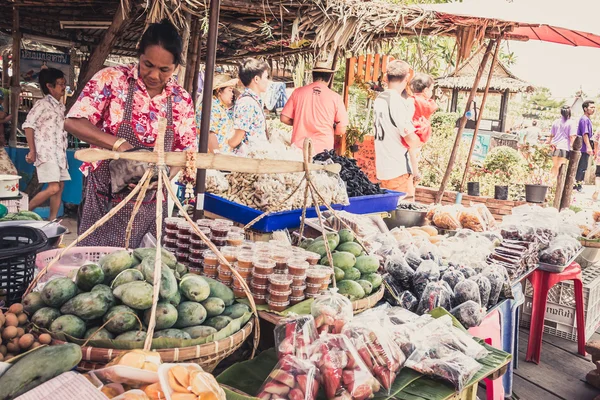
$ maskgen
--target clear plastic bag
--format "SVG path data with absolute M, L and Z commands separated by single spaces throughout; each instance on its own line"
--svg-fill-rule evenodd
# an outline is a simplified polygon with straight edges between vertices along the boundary
M 458 270 L 464 275 L 466 279 L 469 279 L 471 277 L 476 275 L 478 273 L 474 269 L 468 266 L 462 265 L 458 267 Z
M 560 266 L 564 265 L 581 249 L 581 245 L 579 241 L 567 235 L 561 235 L 552 240 L 548 248 L 544 250 L 540 253 L 540 261 L 548 264 Z
M 426 349 L 433 344 L 443 344 L 468 356 L 477 359 L 487 356 L 489 353 L 485 348 L 474 340 L 472 336 L 457 328 L 453 324 L 452 318 L 447 314 L 441 317 L 434 319 L 423 327 L 419 332 L 419 336 L 415 341 L 415 346 L 419 349 Z
M 293 316 L 282 319 L 278 322 L 274 330 L 275 348 L 279 359 L 289 355 L 292 355 L 305 360 L 309 358 L 310 352 L 309 348 L 318 337 L 315 321 L 312 315 L 302 315 L 298 316 Z
M 474 301 L 469 300 L 451 309 L 450 313 L 467 329 L 472 327 L 479 326 L 485 316 L 486 312 L 484 308 Z
M 458 283 L 466 279 L 463 273 L 455 268 L 453 267 L 449 267 L 443 274 L 441 278 L 443 281 L 447 282 L 451 289 L 453 290 L 457 283 Z
M 423 260 L 420 256 L 420 254 L 419 250 L 416 246 L 412 246 L 405 252 L 404 256 L 407 263 L 412 269 L 416 271 L 417 269 L 423 261 Z
M 278 399 L 301 400 L 316 400 L 319 387 L 318 371 L 315 365 L 311 362 L 289 355 L 281 359 L 267 378 L 261 387 L 256 397 L 262 400 Z
M 435 262 L 439 264 L 440 257 L 440 253 L 439 248 L 435 245 L 428 241 L 426 241 L 421 245 L 419 247 L 419 255 L 422 260 L 430 260 Z
M 491 284 L 488 278 L 480 273 L 468 279 L 474 280 L 477 285 L 479 289 L 480 297 L 481 302 L 480 303 L 483 307 L 487 307 L 490 298 L 491 288 Z
M 354 346 L 346 336 L 341 334 L 324 334 L 315 342 L 310 360 L 316 365 L 320 372 L 320 378 L 323 385 L 326 398 L 330 400 L 337 398 L 364 400 L 371 397 L 380 390 L 381 386 L 377 379 L 372 375 Z
M 392 324 L 389 329 L 391 337 L 397 345 L 408 358 L 411 355 L 415 348 L 415 344 L 418 340 L 420 329 L 429 323 L 434 320 L 428 313 L 414 318 L 412 316 L 397 314 L 391 315 L 392 311 L 388 311 L 388 316 Z M 400 325 L 399 322 L 403 322 Z
M 429 282 L 424 290 L 419 302 L 417 309 L 417 314 L 422 314 L 430 311 L 438 307 L 442 307 L 447 310 L 452 309 L 452 291 L 445 281 L 440 281 L 436 282 Z
M 337 289 L 333 288 L 326 294 L 317 297 L 311 306 L 311 314 L 315 320 L 315 325 L 318 333 L 326 332 L 331 333 L 341 333 L 343 326 L 352 320 L 353 316 L 353 306 L 349 299 L 337 293 Z
M 406 359 L 404 354 L 391 338 L 388 333 L 386 328 L 391 325 L 385 314 L 378 319 L 375 314 L 360 316 L 344 327 L 343 334 L 349 338 L 351 343 L 355 346 L 359 355 L 375 378 L 378 380 L 382 387 L 381 391 L 389 396 L 391 387 L 395 380 Z
M 438 281 L 440 277 L 440 272 L 438 264 L 430 260 L 424 260 L 419 266 L 416 270 L 413 276 L 413 292 L 416 296 L 420 298 L 428 283 Z
M 419 316 L 413 312 L 404 308 L 398 307 L 391 307 L 385 311 L 388 318 L 390 322 L 394 325 L 400 325 L 408 323 L 413 321 L 419 318 Z
M 480 295 L 479 288 L 476 282 L 470 279 L 459 282 L 454 289 L 454 297 L 453 304 L 455 307 L 468 301 L 473 301 L 480 305 L 481 305 L 481 300 Z
M 458 217 L 459 212 L 462 208 L 462 206 L 454 205 L 446 205 L 438 208 L 433 215 L 432 221 L 434 225 L 440 228 L 450 230 L 454 230 L 458 229 L 462 227 Z
M 391 230 L 390 229 L 390 233 L 395 239 L 398 243 L 412 242 L 412 236 L 406 228 L 396 227 Z
M 466 229 L 469 229 L 475 232 L 482 232 L 487 230 L 487 225 L 477 209 L 472 207 L 468 208 L 463 208 L 458 214 L 458 219 L 462 227 Z
M 384 268 L 385 270 L 403 290 L 410 290 L 412 286 L 414 272 L 412 268 L 408 265 L 404 257 L 404 256 L 397 254 L 392 257 L 388 257 Z
M 498 301 L 502 292 L 505 281 L 505 276 L 496 268 L 490 266 L 483 271 L 481 274 L 489 280 L 491 287 L 489 299 L 487 305 L 491 307 L 498 303 Z

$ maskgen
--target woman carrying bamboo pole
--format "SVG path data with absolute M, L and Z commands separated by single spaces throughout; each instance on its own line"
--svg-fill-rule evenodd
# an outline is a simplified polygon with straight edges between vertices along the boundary
M 172 78 L 181 61 L 182 40 L 175 27 L 166 20 L 159 23 L 151 24 L 142 36 L 139 46 L 139 63 L 130 65 L 106 68 L 98 72 L 86 85 L 81 95 L 68 114 L 64 128 L 73 135 L 95 147 L 117 151 L 126 151 L 132 149 L 145 149 L 152 150 L 156 139 L 159 118 L 167 118 L 167 129 L 165 135 L 165 151 L 181 151 L 193 145 L 196 139 L 195 113 L 191 96 Z M 78 224 L 78 234 L 84 232 L 126 196 L 130 186 L 136 183 L 127 175 L 129 186 L 115 193 L 115 184 L 111 185 L 111 173 L 108 160 L 95 163 L 83 163 L 82 171 L 86 177 Z M 131 201 L 105 224 L 81 242 L 81 246 L 110 246 L 123 247 L 125 243 L 125 233 L 135 202 Z M 156 190 L 148 190 L 133 225 L 130 244 L 134 248 L 139 247 L 144 234 L 156 232 Z M 165 217 L 167 203 L 163 203 Z M 171 177 L 177 172 L 172 168 Z

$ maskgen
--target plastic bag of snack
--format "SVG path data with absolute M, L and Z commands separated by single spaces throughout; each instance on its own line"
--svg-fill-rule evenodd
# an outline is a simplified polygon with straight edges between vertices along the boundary
M 359 355 L 371 372 L 381 385 L 383 393 L 389 395 L 391 387 L 404 363 L 406 359 L 405 355 L 389 336 L 387 328 L 391 325 L 385 314 L 378 317 L 373 314 L 358 317 L 352 322 L 346 325 L 343 330 L 343 334 L 349 338 L 351 343 L 355 346 Z
M 492 230 L 496 228 L 496 222 L 494 217 L 485 204 L 479 203 L 471 203 L 471 208 L 475 210 L 479 215 L 482 220 L 486 226 L 486 230 Z
M 364 400 L 371 397 L 380 390 L 381 386 L 377 379 L 372 375 L 354 346 L 344 334 L 324 334 L 315 342 L 310 360 L 316 365 L 320 372 L 320 378 L 324 388 L 325 395 L 328 400 L 339 398 Z
M 505 276 L 500 272 L 498 268 L 494 268 L 490 266 L 482 272 L 482 275 L 488 279 L 490 283 L 491 287 L 489 299 L 487 305 L 491 307 L 498 303 L 499 298 L 501 293 L 502 293 L 505 280 Z
M 341 333 L 343 326 L 352 320 L 353 316 L 353 306 L 349 299 L 337 293 L 337 288 L 331 288 L 329 292 L 316 298 L 311 307 L 311 314 L 314 318 L 317 331 L 319 334 L 324 332 L 333 333 Z
M 422 327 L 434 320 L 429 314 L 425 314 L 409 320 L 405 320 L 405 322 L 401 324 L 396 323 L 407 317 L 408 316 L 400 316 L 400 320 L 393 316 L 392 317 L 388 311 L 388 315 L 392 324 L 389 329 L 390 335 L 392 339 L 408 358 L 411 355 L 415 348 L 415 344 L 420 336 L 418 333 Z
M 458 214 L 458 220 L 463 228 L 469 229 L 475 232 L 482 232 L 487 229 L 487 225 L 477 210 L 473 208 L 463 208 Z
M 450 287 L 453 291 L 456 284 L 464 280 L 465 280 L 465 278 L 464 274 L 460 271 L 453 267 L 449 267 L 443 274 L 441 278 L 443 281 L 447 282 Z
M 413 293 L 407 290 L 406 290 L 401 293 L 400 292 L 399 301 L 399 306 L 407 310 L 412 311 L 416 311 L 419 301 Z
M 398 243 L 411 242 L 412 240 L 412 236 L 408 230 L 406 228 L 402 227 L 396 227 L 391 230 L 390 229 L 390 233 L 395 239 Z
M 460 222 L 458 218 L 458 214 L 462 207 L 457 205 L 446 205 L 438 208 L 434 213 L 432 222 L 436 226 L 440 228 L 450 230 L 454 230 L 458 229 L 462 227 Z
M 424 260 L 415 271 L 413 278 L 413 285 L 412 283 L 413 292 L 416 296 L 420 298 L 428 283 L 438 281 L 440 277 L 440 273 L 439 266 L 434 261 L 428 260 Z
M 473 280 L 478 285 L 480 296 L 480 300 L 481 300 L 480 304 L 485 307 L 487 307 L 490 298 L 491 288 L 491 283 L 487 277 L 480 273 L 468 279 Z
M 470 279 L 459 282 L 454 289 L 454 296 L 453 305 L 457 306 L 464 303 L 468 301 L 473 301 L 477 303 L 477 304 L 481 304 L 481 300 L 480 295 L 479 288 L 476 282 Z
M 440 255 L 440 251 L 438 247 L 430 242 L 428 240 L 419 246 L 419 255 L 422 260 L 430 260 L 435 262 L 439 264 Z
M 453 384 L 456 389 L 460 392 L 476 373 L 481 369 L 481 365 L 477 361 L 470 357 L 441 343 L 435 343 L 428 347 L 416 349 L 408 359 L 405 365 L 410 368 L 425 375 L 443 379 Z
M 466 279 L 469 279 L 471 277 L 476 275 L 478 273 L 474 269 L 468 266 L 464 265 L 460 265 L 458 268 L 459 271 L 462 272 L 462 273 Z
M 319 389 L 318 369 L 312 362 L 288 355 L 281 359 L 267 378 L 259 390 L 256 397 L 262 400 L 278 399 L 301 400 L 315 400 Z
M 417 309 L 417 314 L 422 314 L 430 311 L 438 307 L 442 307 L 447 310 L 450 310 L 452 305 L 452 291 L 445 281 L 439 281 L 437 282 L 429 282 L 424 290 L 419 302 Z
M 396 253 L 393 257 L 389 257 L 386 262 L 384 269 L 395 281 L 403 290 L 410 290 L 412 286 L 414 271 L 407 263 L 403 255 L 397 254 Z
M 469 300 L 451 309 L 450 313 L 467 329 L 472 327 L 479 326 L 485 316 L 486 312 L 485 308 L 484 308 L 474 301 Z
M 389 307 L 385 312 L 391 324 L 396 325 L 400 325 L 408 323 L 413 321 L 419 318 L 419 316 L 413 312 L 404 308 L 400 307 Z
M 274 330 L 275 348 L 279 359 L 290 354 L 302 359 L 308 359 L 309 355 L 309 348 L 318 336 L 315 321 L 312 315 L 295 315 L 279 320 Z

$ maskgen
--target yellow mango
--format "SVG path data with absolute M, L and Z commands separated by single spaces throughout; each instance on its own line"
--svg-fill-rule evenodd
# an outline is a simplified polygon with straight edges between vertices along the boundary
M 182 386 L 177 380 L 173 374 L 172 370 L 169 370 L 168 375 L 168 382 L 170 387 L 176 392 L 185 393 L 189 393 L 188 386 Z
M 148 385 L 143 389 L 145 393 L 150 399 L 151 400 L 164 400 L 166 399 L 165 395 L 162 390 L 160 383 L 156 383 Z
M 190 371 L 184 367 L 179 365 L 176 365 L 169 370 L 169 373 L 172 373 L 175 378 L 180 385 L 187 388 L 190 386 Z
M 191 374 L 190 381 L 191 389 L 194 393 L 196 395 L 203 400 L 225 400 L 226 396 L 223 390 L 219 385 L 213 375 L 202 371 L 197 371 Z
M 149 370 L 156 372 L 161 362 L 160 354 L 158 352 L 150 351 L 145 351 L 140 349 L 136 349 L 127 352 L 119 356 L 109 363 L 109 366 L 118 365 L 128 366 L 134 368 Z

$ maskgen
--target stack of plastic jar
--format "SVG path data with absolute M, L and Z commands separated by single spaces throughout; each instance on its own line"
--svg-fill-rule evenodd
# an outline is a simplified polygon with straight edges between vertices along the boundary
M 177 261 L 187 265 L 190 253 L 191 239 L 191 234 L 190 230 L 191 228 L 188 222 L 184 219 L 177 224 L 178 233 L 177 234 L 177 249 L 176 253 Z
M 293 276 L 293 280 L 291 288 L 292 292 L 291 294 L 290 301 L 292 305 L 299 303 L 305 299 L 306 279 L 307 271 L 310 265 L 301 257 L 294 257 L 287 260 L 289 274 Z
M 177 218 L 171 217 L 165 219 L 165 233 L 163 237 L 163 245 L 165 249 L 174 254 L 177 252 L 177 237 L 178 231 L 177 224 L 183 220 L 182 218 Z
M 202 272 L 203 252 L 208 249 L 208 245 L 196 234 L 195 230 L 191 229 L 190 250 L 190 254 L 188 260 L 188 264 L 190 272 L 198 274 Z M 210 229 L 206 227 L 199 226 L 199 228 L 206 236 L 210 235 Z
M 220 220 L 215 220 L 211 226 L 211 241 L 218 247 L 222 247 L 227 245 L 227 236 L 231 227 L 233 223 L 232 221 Z
M 305 251 L 305 258 L 308 263 L 313 266 L 318 264 L 317 263 L 320 261 L 321 258 L 319 254 L 313 252 Z
M 228 265 L 219 262 L 218 273 L 218 281 L 226 285 L 227 286 L 231 287 L 233 279 L 233 273 Z M 237 260 L 237 248 L 230 246 L 225 246 L 220 249 L 221 253 L 225 259 L 229 262 L 229 265 L 233 265 Z
M 323 290 L 324 285 L 328 285 L 330 274 L 331 276 L 331 270 L 327 268 L 312 267 L 307 270 L 306 281 L 306 288 L 305 293 L 307 298 L 314 298 L 318 296 Z M 328 288 L 325 286 L 325 290 Z
M 263 257 L 256 255 L 252 262 L 253 269 L 252 272 L 252 280 L 250 286 L 252 294 L 257 304 L 266 304 L 267 300 L 267 295 L 269 284 L 269 277 L 274 274 L 276 263 L 269 258 Z
M 286 309 L 290 304 L 291 287 L 293 280 L 292 274 L 273 274 L 268 277 L 269 282 L 269 286 L 268 290 L 269 294 L 267 301 L 271 310 L 280 312 Z
M 288 272 L 288 266 L 287 259 L 288 261 L 288 256 L 284 250 L 275 248 L 274 250 L 273 248 L 274 253 L 272 256 L 276 264 L 276 265 L 274 273 L 277 274 L 287 274 Z
M 217 271 L 219 263 L 217 255 L 213 251 L 209 250 L 205 250 L 203 253 L 203 269 L 202 274 L 210 278 L 216 279 L 219 272 Z

